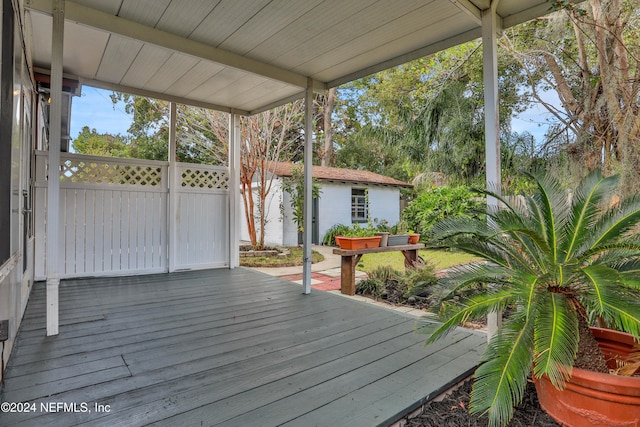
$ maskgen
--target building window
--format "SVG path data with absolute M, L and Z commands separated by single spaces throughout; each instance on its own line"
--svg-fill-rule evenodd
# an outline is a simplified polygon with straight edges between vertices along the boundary
M 352 222 L 357 223 L 362 223 L 367 222 L 368 216 L 367 189 L 358 189 L 354 188 L 352 191 Z

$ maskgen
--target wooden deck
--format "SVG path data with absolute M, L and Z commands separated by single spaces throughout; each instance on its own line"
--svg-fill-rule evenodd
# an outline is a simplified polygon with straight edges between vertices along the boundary
M 426 336 L 413 333 L 415 319 L 386 309 L 322 291 L 302 296 L 300 286 L 247 269 L 239 268 L 115 278 L 101 278 L 63 281 L 60 287 L 60 335 L 45 338 L 45 285 L 36 283 L 7 370 L 6 383 L 0 395 L 1 402 L 30 402 L 29 413 L 0 413 L 0 425 L 70 426 L 75 424 L 113 426 L 157 425 L 292 426 L 338 425 L 365 426 L 388 425 L 469 374 L 484 347 L 485 337 L 460 330 L 428 348 L 423 345 Z

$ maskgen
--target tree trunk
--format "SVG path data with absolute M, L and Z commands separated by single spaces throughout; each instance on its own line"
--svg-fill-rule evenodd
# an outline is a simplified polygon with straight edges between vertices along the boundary
M 609 371 L 603 354 L 590 330 L 586 319 L 579 315 L 579 338 L 578 349 L 574 366 L 577 368 L 584 369 L 596 372 L 609 373 Z
M 324 148 L 321 160 L 321 166 L 331 166 L 333 163 L 333 144 L 332 115 L 336 100 L 337 88 L 333 87 L 327 91 L 323 108 L 324 138 Z

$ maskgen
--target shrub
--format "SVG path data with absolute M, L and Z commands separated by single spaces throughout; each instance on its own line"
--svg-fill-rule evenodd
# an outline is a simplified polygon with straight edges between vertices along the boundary
M 479 201 L 469 189 L 465 187 L 450 187 L 442 186 L 421 193 L 407 206 L 403 212 L 403 219 L 408 223 L 408 228 L 422 235 L 421 240 L 430 233 L 433 226 L 440 219 L 466 216 L 473 217 L 478 217 L 479 213 L 485 210 L 484 205 L 485 201 Z
M 355 293 L 361 295 L 370 295 L 376 298 L 380 296 L 385 286 L 385 282 L 379 279 L 368 277 L 370 278 L 364 279 L 359 281 L 356 285 Z
M 395 269 L 388 265 L 379 265 L 379 266 L 370 271 L 367 272 L 368 277 L 371 278 L 380 280 L 384 282 L 389 279 L 393 279 L 398 278 L 403 274 Z
M 405 279 L 407 283 L 407 289 L 405 293 L 405 297 L 408 297 L 412 295 L 419 295 L 426 289 L 438 284 L 438 279 L 436 275 L 435 267 L 432 264 L 426 263 L 420 267 L 422 268 L 414 269 L 408 269 L 405 274 Z
M 330 228 L 324 236 L 322 242 L 323 245 L 331 246 L 335 245 L 335 236 L 340 235 L 344 235 L 350 228 L 349 226 L 341 224 L 335 224 Z
M 354 237 L 370 237 L 375 236 L 376 230 L 372 227 L 368 226 L 366 227 L 362 227 L 357 223 L 350 227 L 342 224 L 336 224 L 331 227 L 324 236 L 322 240 L 322 244 L 331 246 L 335 244 L 335 236 Z

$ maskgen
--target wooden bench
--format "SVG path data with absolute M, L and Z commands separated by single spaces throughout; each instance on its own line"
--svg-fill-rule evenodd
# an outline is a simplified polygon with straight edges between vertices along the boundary
M 363 254 L 401 251 L 405 258 L 405 266 L 414 268 L 419 264 L 418 250 L 424 248 L 425 244 L 408 244 L 406 245 L 399 245 L 373 248 L 349 250 L 345 249 L 334 249 L 333 253 L 341 256 L 341 293 L 351 295 L 355 295 L 355 268 Z

